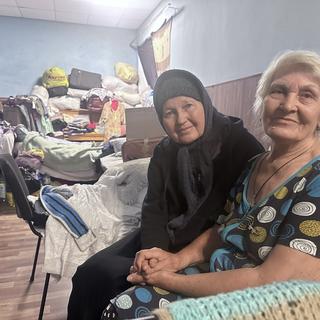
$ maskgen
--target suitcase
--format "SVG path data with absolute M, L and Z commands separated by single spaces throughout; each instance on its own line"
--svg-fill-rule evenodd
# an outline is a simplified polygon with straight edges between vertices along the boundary
M 163 137 L 160 137 L 156 138 L 137 139 L 127 140 L 122 146 L 122 157 L 124 162 L 131 160 L 150 157 L 154 154 L 153 153 L 154 149 L 159 142 L 163 139 Z
M 74 68 L 72 68 L 71 73 L 69 77 L 69 87 L 79 89 L 88 90 L 94 88 L 101 88 L 102 78 L 101 74 L 95 73 L 90 72 Z

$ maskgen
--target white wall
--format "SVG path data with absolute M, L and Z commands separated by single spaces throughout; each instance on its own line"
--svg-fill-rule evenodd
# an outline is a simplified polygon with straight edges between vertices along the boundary
M 29 19 L 6 17 L 0 16 L 0 96 L 5 96 L 23 94 L 29 94 L 33 86 L 46 69 L 55 65 L 62 67 L 69 74 L 73 67 L 89 71 L 110 75 L 114 75 L 114 64 L 119 61 L 129 63 L 137 66 L 137 53 L 128 45 L 134 38 L 136 33 L 134 30 L 109 28 Z
M 178 7 L 185 6 L 184 10 L 174 18 L 172 27 L 171 68 L 180 68 L 189 70 L 199 76 L 205 85 L 210 85 L 241 78 L 262 72 L 274 56 L 280 51 L 288 49 L 312 49 L 320 52 L 320 37 L 319 33 L 320 27 L 320 0 L 171 0 L 172 5 Z M 167 12 L 164 12 L 154 20 L 161 8 L 169 2 L 164 0 L 153 14 L 141 27 L 138 31 L 137 41 L 141 43 L 145 37 L 149 36 L 151 31 L 156 31 L 161 25 Z

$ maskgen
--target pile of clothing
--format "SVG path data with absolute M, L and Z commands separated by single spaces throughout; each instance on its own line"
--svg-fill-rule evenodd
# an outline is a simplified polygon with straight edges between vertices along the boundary
M 43 102 L 43 99 L 33 95 L 29 96 L 23 95 L 19 95 L 15 97 L 9 97 L 4 104 L 3 109 L 3 118 L 7 121 L 12 125 L 23 124 L 28 130 L 33 131 L 37 131 L 43 134 L 47 134 L 53 132 L 53 128 L 50 119 L 49 111 L 47 107 L 47 104 Z
M 114 136 L 122 136 L 125 132 L 125 124 L 124 109 L 140 106 L 152 106 L 152 90 L 148 88 L 142 92 L 139 92 L 137 70 L 129 64 L 121 63 L 115 64 L 115 76 L 99 74 L 73 68 L 69 76 L 67 76 L 64 70 L 58 67 L 53 67 L 45 71 L 42 80 L 42 84 L 33 87 L 31 94 L 40 98 L 47 107 L 48 105 L 49 116 L 53 124 L 55 131 L 60 131 L 66 128 L 66 132 L 74 133 L 89 132 L 92 130 L 104 135 L 106 141 Z M 87 120 L 90 127 L 81 127 L 80 130 L 75 130 L 74 124 L 69 125 L 74 119 L 70 119 L 70 115 L 67 115 L 66 110 L 80 111 L 84 109 L 88 110 Z
M 147 191 L 147 171 L 150 159 L 140 159 L 125 163 L 120 159 L 109 164 L 108 168 L 96 183 L 92 185 L 84 184 L 77 184 L 70 186 L 63 185 L 59 187 L 43 186 L 40 192 L 40 207 L 38 198 L 28 197 L 38 211 L 45 211 L 48 216 L 45 229 L 45 248 L 44 271 L 58 277 L 72 277 L 78 266 L 95 253 L 105 248 L 140 226 L 142 202 Z

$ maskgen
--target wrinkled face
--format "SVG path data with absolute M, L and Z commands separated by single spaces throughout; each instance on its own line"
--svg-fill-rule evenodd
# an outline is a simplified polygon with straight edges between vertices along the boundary
M 165 130 L 170 138 L 176 142 L 182 144 L 189 144 L 193 142 L 202 136 L 204 132 L 205 123 L 205 119 L 204 110 L 202 103 L 190 97 L 179 96 L 167 100 L 163 107 L 163 111 L 162 120 Z
M 282 143 L 299 142 L 303 140 L 313 139 L 315 136 L 316 129 L 320 124 L 320 80 L 314 77 L 312 74 L 304 72 L 292 72 L 280 75 L 272 82 L 268 93 L 264 100 L 263 119 L 263 124 L 266 134 L 273 140 Z

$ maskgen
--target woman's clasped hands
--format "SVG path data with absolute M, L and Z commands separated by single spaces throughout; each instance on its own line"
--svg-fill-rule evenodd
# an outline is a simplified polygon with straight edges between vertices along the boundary
M 156 247 L 153 248 L 142 250 L 136 253 L 135 259 L 133 264 L 130 269 L 130 273 L 127 278 L 128 281 L 134 284 L 144 284 L 146 283 L 152 285 L 160 286 L 169 279 L 170 275 L 182 269 L 183 269 L 182 260 L 179 255 L 179 253 L 171 253 Z

